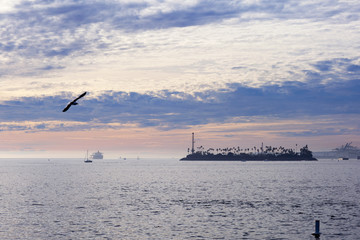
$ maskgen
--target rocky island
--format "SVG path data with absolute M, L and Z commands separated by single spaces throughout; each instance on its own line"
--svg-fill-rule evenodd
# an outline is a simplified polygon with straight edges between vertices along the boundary
M 191 154 L 188 148 L 188 155 L 179 161 L 318 161 L 313 156 L 307 145 L 301 148 L 299 152 L 297 150 L 280 147 L 263 146 L 259 147 L 245 148 L 236 147 L 228 148 L 219 148 L 215 149 L 210 147 L 207 151 L 201 145 L 196 152 L 194 146 L 194 133 L 193 136 Z

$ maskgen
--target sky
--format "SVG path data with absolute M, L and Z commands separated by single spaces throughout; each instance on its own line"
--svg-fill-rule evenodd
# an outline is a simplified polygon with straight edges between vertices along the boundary
M 27 0 L 0 1 L 0 157 L 82 157 L 85 151 L 103 151 L 106 158 L 131 157 L 184 157 L 191 146 L 191 133 L 195 132 L 196 146 L 207 148 L 240 146 L 245 148 L 262 145 L 291 147 L 308 145 L 313 152 L 330 150 L 348 142 L 360 147 L 360 4 L 357 0 L 191 0 Z M 89 93 L 67 112 L 61 112 L 67 103 L 85 91 Z

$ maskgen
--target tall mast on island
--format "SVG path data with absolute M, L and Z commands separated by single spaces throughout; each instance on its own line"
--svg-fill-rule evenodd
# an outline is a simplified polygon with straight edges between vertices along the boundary
M 195 144 L 194 137 L 194 133 L 192 133 L 192 147 L 191 152 L 193 155 L 195 151 L 194 148 L 194 142 Z

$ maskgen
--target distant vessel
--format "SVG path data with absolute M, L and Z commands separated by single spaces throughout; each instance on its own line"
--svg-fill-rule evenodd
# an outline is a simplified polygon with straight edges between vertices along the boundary
M 331 151 L 325 152 L 318 152 L 314 153 L 314 156 L 317 158 L 325 158 L 330 159 L 330 158 L 334 159 L 343 158 L 354 158 L 356 159 L 359 155 L 360 157 L 360 148 L 350 145 L 353 143 L 349 142 L 351 143 L 346 143 L 346 144 L 336 148 Z
M 91 161 L 88 157 L 88 152 L 87 150 L 86 159 L 83 161 L 86 163 L 92 163 L 92 159 Z
M 92 160 L 93 159 L 103 159 L 103 153 L 102 153 L 98 151 L 94 153 L 91 155 Z

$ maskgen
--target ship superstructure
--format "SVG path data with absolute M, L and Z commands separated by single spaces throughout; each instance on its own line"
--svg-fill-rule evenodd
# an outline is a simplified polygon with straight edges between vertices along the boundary
M 103 153 L 101 153 L 98 149 L 98 151 L 92 154 L 91 157 L 93 159 L 103 159 Z

